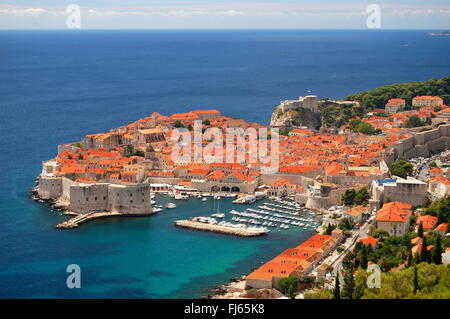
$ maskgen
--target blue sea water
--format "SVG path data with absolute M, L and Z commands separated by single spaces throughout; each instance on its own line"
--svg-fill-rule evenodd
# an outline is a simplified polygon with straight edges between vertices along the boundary
M 324 97 L 341 98 L 348 94 L 388 84 L 439 78 L 450 74 L 450 37 L 429 37 L 425 31 L 117 31 L 0 31 L 0 297 L 45 298 L 157 298 L 196 297 L 206 293 L 209 287 L 226 282 L 230 278 L 244 274 L 286 248 L 294 246 L 310 236 L 310 231 L 277 232 L 264 238 L 244 239 L 174 228 L 174 219 L 209 213 L 212 209 L 212 202 L 202 203 L 194 199 L 150 218 L 105 220 L 92 222 L 72 231 L 57 231 L 53 226 L 63 219 L 43 204 L 33 202 L 28 195 L 40 170 L 41 161 L 55 156 L 57 144 L 79 140 L 86 134 L 103 131 L 146 116 L 155 111 L 166 114 L 204 108 L 217 108 L 227 115 L 267 124 L 273 109 L 281 100 L 311 93 Z M 80 264 L 82 272 L 82 289 L 66 288 L 66 267 L 70 264 Z M 223 211 L 234 205 L 224 198 Z

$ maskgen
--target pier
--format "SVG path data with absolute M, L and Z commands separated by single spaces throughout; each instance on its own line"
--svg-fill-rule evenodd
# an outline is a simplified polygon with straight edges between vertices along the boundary
M 86 222 L 90 220 L 108 217 L 122 216 L 123 214 L 118 213 L 106 212 L 94 212 L 90 213 L 84 214 L 79 214 L 74 217 L 55 226 L 58 229 L 71 229 L 79 227 L 80 224 Z M 66 212 L 66 215 L 73 215 L 69 213 L 67 214 Z
M 55 228 L 60 229 L 70 229 L 77 228 L 81 224 L 91 220 L 103 218 L 118 217 L 141 217 L 148 216 L 158 213 L 154 212 L 146 214 L 125 214 L 117 212 L 94 212 L 83 214 L 77 214 L 72 212 L 68 212 L 64 215 L 74 215 L 76 216 L 55 226 Z
M 228 235 L 232 235 L 242 237 L 253 237 L 267 235 L 268 231 L 261 230 L 249 228 L 240 228 L 221 225 L 205 223 L 188 220 L 179 220 L 175 221 L 175 225 L 179 227 L 190 229 L 205 231 L 214 232 Z

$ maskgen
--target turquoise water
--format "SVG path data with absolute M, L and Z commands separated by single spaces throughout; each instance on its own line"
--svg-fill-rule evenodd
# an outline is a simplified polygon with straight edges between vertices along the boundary
M 225 114 L 256 122 L 267 123 L 274 108 L 280 100 L 306 94 L 309 90 L 320 96 L 341 98 L 348 94 L 390 83 L 423 80 L 450 75 L 450 37 L 429 37 L 426 31 L 325 31 L 0 31 L 0 297 L 123 298 L 195 297 L 205 294 L 208 287 L 226 282 L 232 277 L 240 276 L 285 249 L 296 245 L 308 237 L 311 233 L 293 230 L 273 233 L 267 237 L 245 239 L 175 228 L 173 224 L 174 219 L 210 213 L 212 203 L 199 203 L 196 199 L 186 202 L 177 202 L 179 207 L 149 218 L 93 221 L 71 231 L 58 231 L 53 227 L 63 219 L 42 204 L 33 202 L 28 194 L 41 167 L 41 162 L 55 156 L 57 144 L 80 140 L 86 134 L 109 130 L 157 111 L 166 114 L 201 108 L 217 108 Z M 82 289 L 71 290 L 66 287 L 66 266 L 73 263 L 80 264 L 82 272 Z M 221 207 L 224 212 L 232 208 L 225 198 Z

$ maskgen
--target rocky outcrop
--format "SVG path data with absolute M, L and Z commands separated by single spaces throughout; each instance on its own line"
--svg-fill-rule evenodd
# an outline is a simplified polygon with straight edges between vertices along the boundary
M 319 129 L 321 125 L 321 118 L 320 113 L 312 110 L 308 108 L 301 107 L 296 109 L 290 109 L 283 112 L 282 108 L 279 105 L 274 111 L 271 118 L 270 127 L 282 127 L 286 128 L 298 126 L 305 126 L 311 129 Z

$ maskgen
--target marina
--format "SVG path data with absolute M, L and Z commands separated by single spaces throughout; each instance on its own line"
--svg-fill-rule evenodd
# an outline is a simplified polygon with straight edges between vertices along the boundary
M 207 206 L 212 205 L 209 217 L 205 216 L 192 216 L 185 220 L 186 222 L 175 221 L 175 225 L 181 227 L 199 230 L 206 230 L 218 233 L 223 233 L 246 237 L 253 237 L 251 236 L 243 236 L 241 232 L 234 231 L 230 232 L 214 226 L 222 226 L 234 229 L 248 229 L 267 234 L 271 231 L 302 230 L 314 231 L 320 223 L 315 213 L 302 207 L 301 205 L 289 199 L 272 198 L 268 200 L 262 192 L 258 196 L 248 195 L 242 195 L 236 200 L 230 200 L 231 196 L 224 194 L 176 194 L 170 193 L 169 196 L 175 198 L 181 198 L 189 200 L 202 200 Z M 229 202 L 234 208 L 224 213 L 220 209 L 220 202 Z M 240 211 L 234 206 L 242 204 L 246 201 L 247 207 L 244 211 Z M 177 206 L 172 203 L 166 203 L 165 208 L 174 208 Z M 210 204 L 206 203 L 208 197 L 212 197 Z M 208 224 L 209 226 L 201 225 L 197 225 L 200 224 Z

